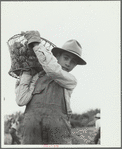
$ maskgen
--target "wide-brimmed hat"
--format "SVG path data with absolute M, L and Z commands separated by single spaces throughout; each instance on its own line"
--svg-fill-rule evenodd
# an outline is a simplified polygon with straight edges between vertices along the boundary
M 69 52 L 75 55 L 76 57 L 77 55 L 77 64 L 80 65 L 85 65 L 86 63 L 81 57 L 82 52 L 82 48 L 78 41 L 73 39 L 71 40 L 70 40 L 65 43 L 64 44 L 62 47 L 63 48 L 56 47 L 55 46 L 52 50 L 53 55 L 55 56 L 60 52 L 64 51 Z

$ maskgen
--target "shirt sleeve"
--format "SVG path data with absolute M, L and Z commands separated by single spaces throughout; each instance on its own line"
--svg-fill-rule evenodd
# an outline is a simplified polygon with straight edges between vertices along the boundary
M 20 83 L 15 89 L 16 98 L 16 102 L 19 106 L 23 106 L 27 104 L 31 99 L 32 97 L 32 93 L 35 87 L 35 84 L 38 78 L 38 74 L 36 74 L 36 75 L 32 77 L 29 73 L 30 72 L 23 72 L 23 73 L 20 79 Z
M 54 80 L 60 85 L 65 88 L 70 89 L 71 89 L 71 90 L 75 88 L 77 84 L 77 80 L 76 79 L 73 75 L 68 72 L 67 72 L 62 69 L 60 64 L 58 64 L 57 59 L 53 56 L 52 52 L 46 49 L 43 45 L 39 44 L 39 45 L 34 47 L 33 49 L 40 63 L 47 74 L 49 76 Z

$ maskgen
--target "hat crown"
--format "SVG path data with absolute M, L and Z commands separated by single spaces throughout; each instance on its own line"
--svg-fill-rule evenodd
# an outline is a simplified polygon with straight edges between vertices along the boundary
M 82 52 L 82 48 L 80 44 L 79 45 L 78 41 L 72 39 L 72 40 L 67 41 L 62 47 L 62 49 L 64 49 L 69 52 L 71 52 L 80 56 L 81 56 Z

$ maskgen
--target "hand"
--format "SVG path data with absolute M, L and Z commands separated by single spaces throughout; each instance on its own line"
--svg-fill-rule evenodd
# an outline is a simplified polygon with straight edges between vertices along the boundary
M 28 46 L 33 45 L 31 44 L 38 43 L 38 45 L 41 41 L 40 33 L 37 31 L 27 31 L 24 33 L 25 32 L 21 32 L 22 36 L 23 34 L 24 36 L 27 40 L 28 42 Z

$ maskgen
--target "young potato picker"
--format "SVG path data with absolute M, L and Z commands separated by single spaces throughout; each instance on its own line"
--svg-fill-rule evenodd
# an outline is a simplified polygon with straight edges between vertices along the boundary
M 19 106 L 23 106 L 26 105 L 24 121 L 24 128 L 23 133 L 22 144 L 72 144 L 71 137 L 71 128 L 69 118 L 71 116 L 70 99 L 71 94 L 74 88 L 76 87 L 77 81 L 73 75 L 69 73 L 76 65 L 85 65 L 86 63 L 81 57 L 81 51 L 82 49 L 79 43 L 75 40 L 70 40 L 65 43 L 62 48 L 54 47 L 51 52 L 45 48 L 41 43 L 40 39 L 40 35 L 38 31 L 27 31 L 24 35 L 28 42 L 28 46 L 32 46 L 33 49 L 37 57 L 39 62 L 42 66 L 43 70 L 38 73 L 34 70 L 23 71 L 20 77 L 19 83 L 16 86 L 16 101 Z

